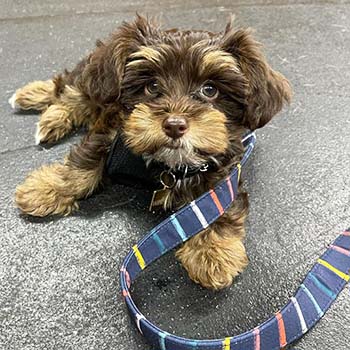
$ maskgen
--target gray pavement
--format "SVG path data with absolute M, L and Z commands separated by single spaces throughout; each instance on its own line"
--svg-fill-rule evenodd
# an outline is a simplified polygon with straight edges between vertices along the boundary
M 223 337 L 246 331 L 264 320 L 286 303 L 317 258 L 342 229 L 350 226 L 350 92 L 350 1 L 247 0 L 233 2 L 228 0 L 158 1 L 80 0 L 48 1 L 0 0 L 0 107 L 2 112 L 0 122 L 0 350 L 63 349 L 149 349 L 130 322 L 118 291 L 118 270 L 121 261 L 131 246 L 161 218 L 146 211 L 150 193 L 116 186 L 109 187 L 82 203 L 80 211 L 66 218 L 30 219 L 22 217 L 13 205 L 13 192 L 28 172 L 42 164 L 61 159 L 72 143 L 77 142 L 79 134 L 54 147 L 44 148 L 34 145 L 34 132 L 37 115 L 30 113 L 13 113 L 6 101 L 16 88 L 34 79 L 46 79 L 65 67 L 72 67 L 93 45 L 96 38 L 105 36 L 123 20 L 131 19 L 135 11 L 161 14 L 164 25 L 170 27 L 222 29 L 229 13 L 236 12 L 239 24 L 256 27 L 258 38 L 265 44 L 266 53 L 274 67 L 282 71 L 292 82 L 295 93 L 293 105 L 258 133 L 258 146 L 245 172 L 247 190 L 250 194 L 251 208 L 247 230 L 246 244 L 251 264 L 231 288 L 218 293 L 209 292 L 192 283 L 170 253 L 152 266 L 136 282 L 133 289 L 135 299 L 145 315 L 169 332 L 188 337 L 205 338 Z M 350 332 L 350 295 L 347 287 L 321 322 L 294 346 L 300 350 L 349 350 Z

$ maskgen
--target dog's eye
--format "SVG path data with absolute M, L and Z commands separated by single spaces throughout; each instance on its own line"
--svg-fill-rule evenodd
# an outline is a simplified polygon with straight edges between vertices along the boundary
M 153 95 L 158 93 L 159 91 L 159 86 L 157 82 L 154 81 L 150 83 L 145 86 L 145 91 L 148 95 L 149 94 Z
M 218 89 L 212 84 L 208 83 L 202 86 L 200 91 L 203 96 L 207 98 L 213 99 L 217 97 L 218 93 Z

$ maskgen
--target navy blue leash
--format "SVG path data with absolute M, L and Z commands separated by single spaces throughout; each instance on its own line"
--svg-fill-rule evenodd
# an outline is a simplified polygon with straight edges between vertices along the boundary
M 214 189 L 204 194 L 169 217 L 154 228 L 134 246 L 125 259 L 121 268 L 120 281 L 123 296 L 131 316 L 140 332 L 155 349 L 167 350 L 275 350 L 283 348 L 301 337 L 320 320 L 349 280 L 350 264 L 350 234 L 349 230 L 343 232 L 319 259 L 308 274 L 296 293 L 283 308 L 268 320 L 254 329 L 242 334 L 222 339 L 206 340 L 187 339 L 170 334 L 154 325 L 142 314 L 135 304 L 130 294 L 130 286 L 140 272 L 161 256 L 209 226 L 228 209 L 238 194 L 238 185 L 242 166 L 246 163 L 254 147 L 256 138 L 254 133 L 249 133 L 242 141 L 245 148 L 245 153 L 240 163 L 232 171 L 228 177 L 217 184 Z

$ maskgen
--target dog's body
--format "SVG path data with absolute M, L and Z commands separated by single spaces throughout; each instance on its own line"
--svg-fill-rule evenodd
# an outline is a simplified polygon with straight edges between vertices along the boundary
M 23 109 L 36 109 L 42 111 L 36 135 L 36 142 L 56 142 L 77 127 L 86 126 L 89 132 L 79 145 L 72 148 L 62 165 L 58 162 L 33 171 L 16 190 L 16 203 L 23 212 L 35 216 L 55 214 L 67 215 L 77 207 L 77 201 L 92 194 L 103 180 L 105 161 L 112 142 L 117 134 L 122 134 L 131 150 L 144 158 L 147 164 L 158 161 L 171 170 L 183 166 L 199 169 L 193 175 L 176 181 L 176 185 L 163 196 L 167 208 L 176 209 L 213 187 L 241 158 L 243 153 L 241 138 L 246 129 L 254 129 L 264 126 L 290 99 L 291 92 L 287 79 L 270 68 L 249 30 L 234 30 L 229 23 L 224 32 L 216 34 L 204 31 L 161 30 L 155 23 L 139 16 L 133 23 L 125 23 L 104 43 L 98 42 L 96 49 L 71 72 L 66 72 L 49 81 L 34 82 L 16 91 L 10 102 Z M 247 265 L 247 258 L 242 241 L 244 237 L 244 223 L 248 208 L 247 194 L 241 192 L 234 204 L 224 215 L 202 232 L 185 243 L 177 252 L 177 256 L 193 280 L 206 287 L 217 289 L 230 285 L 233 278 Z M 208 171 L 199 171 L 209 163 L 213 165 Z

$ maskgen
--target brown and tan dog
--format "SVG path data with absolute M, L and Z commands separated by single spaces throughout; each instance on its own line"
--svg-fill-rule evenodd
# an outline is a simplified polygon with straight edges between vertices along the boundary
M 95 50 L 75 67 L 72 72 L 66 72 L 48 81 L 36 81 L 18 90 L 10 100 L 11 104 L 22 109 L 34 109 L 42 111 L 38 125 L 36 142 L 56 142 L 76 128 L 86 126 L 89 132 L 79 145 L 73 147 L 63 162 L 44 166 L 30 173 L 23 184 L 18 186 L 16 192 L 16 203 L 23 213 L 35 216 L 44 216 L 54 214 L 66 215 L 78 207 L 78 201 L 92 194 L 104 179 L 104 166 L 111 143 L 117 133 L 122 133 L 132 152 L 143 156 L 147 164 L 157 161 L 163 163 L 171 170 L 184 165 L 199 169 L 204 164 L 210 162 L 215 165 L 215 171 L 197 172 L 193 176 L 178 180 L 167 199 L 167 207 L 175 209 L 191 201 L 226 175 L 233 166 L 239 162 L 243 152 L 241 138 L 246 128 L 254 130 L 263 126 L 290 100 L 291 90 L 288 81 L 279 73 L 271 69 L 261 51 L 260 46 L 253 38 L 250 30 L 234 29 L 231 20 L 222 33 L 202 31 L 163 30 L 152 20 L 137 16 L 134 22 L 122 24 L 105 42 L 99 41 Z M 231 285 L 233 278 L 247 266 L 246 252 L 242 241 L 244 237 L 244 224 L 248 208 L 247 194 L 241 192 L 233 206 L 211 226 L 184 244 L 176 254 L 192 279 L 205 287 L 218 289 Z

